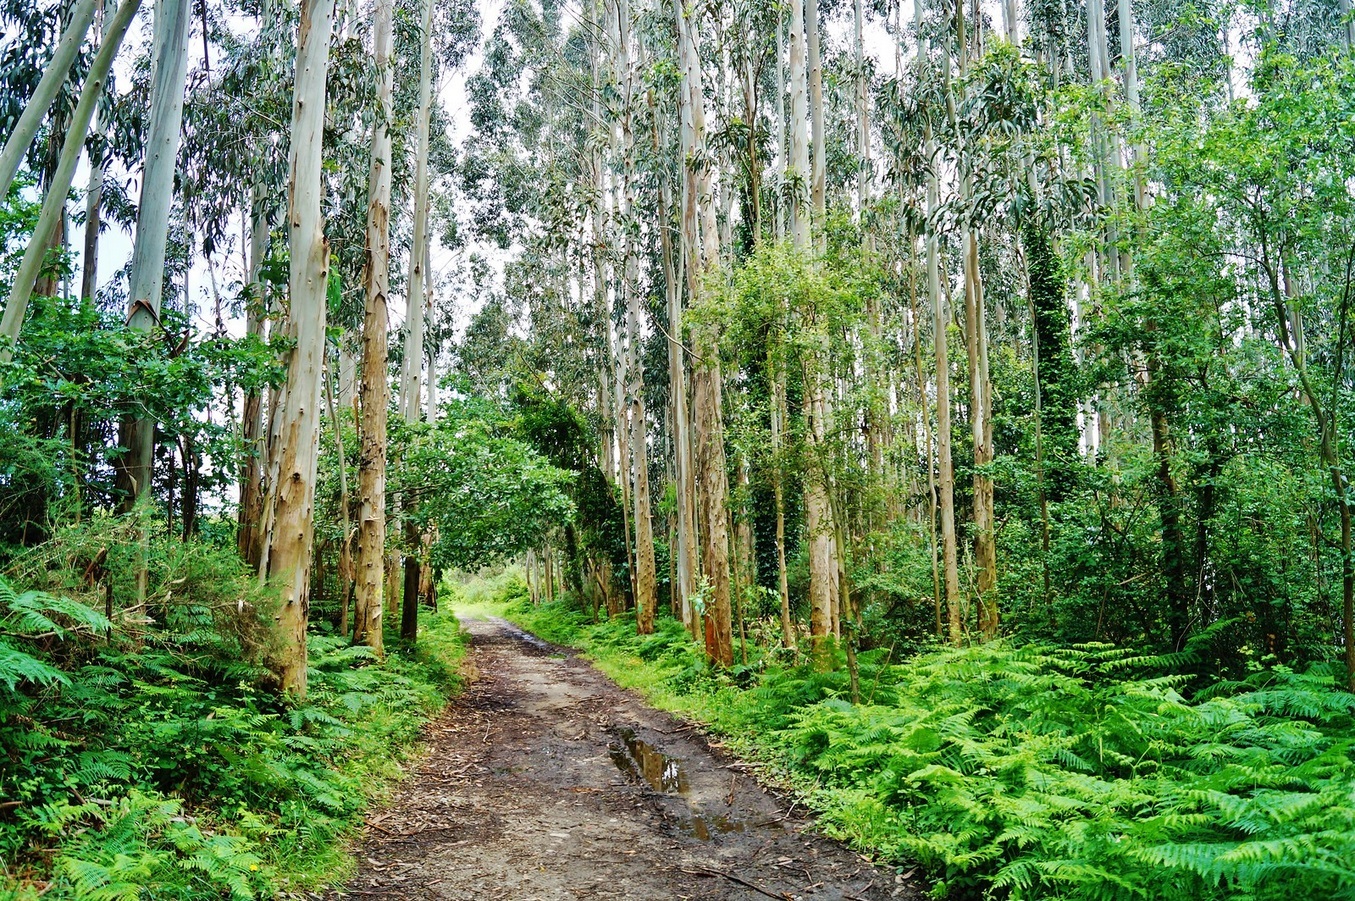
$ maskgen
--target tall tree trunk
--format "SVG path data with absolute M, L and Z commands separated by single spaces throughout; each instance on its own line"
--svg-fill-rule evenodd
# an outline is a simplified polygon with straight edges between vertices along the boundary
M 770 422 L 773 460 L 771 464 L 775 507 L 778 580 L 783 647 L 796 648 L 795 628 L 791 615 L 785 545 L 786 526 L 782 451 L 783 437 L 787 414 L 785 365 L 774 359 L 773 350 L 768 353 L 772 396 Z
M 1120 23 L 1120 46 L 1124 86 L 1131 119 L 1131 127 L 1137 127 L 1140 110 L 1140 91 L 1135 48 L 1133 0 L 1118 0 L 1118 12 Z M 1140 212 L 1146 209 L 1147 202 L 1144 176 L 1141 168 L 1146 156 L 1146 149 L 1139 143 L 1135 142 L 1129 146 L 1129 162 L 1133 170 L 1132 177 L 1135 205 Z
M 151 80 L 150 117 L 129 282 L 128 327 L 149 334 L 159 327 L 168 234 L 174 198 L 174 176 L 181 137 L 182 115 L 187 75 L 187 43 L 192 16 L 191 0 L 164 0 L 156 5 L 154 24 L 154 62 Z M 122 511 L 129 512 L 145 494 L 151 482 L 156 426 L 152 419 L 133 416 L 120 421 L 118 445 L 126 450 L 115 466 Z M 142 529 L 135 575 L 135 593 L 139 605 L 145 600 L 148 582 L 148 534 Z
M 101 228 L 102 197 L 104 177 L 104 156 L 106 151 L 104 140 L 106 129 L 96 107 L 93 124 L 95 139 L 89 158 L 90 169 L 85 200 L 86 208 L 82 260 L 82 270 L 80 299 L 93 300 L 97 291 L 99 235 Z M 104 15 L 104 0 L 95 0 L 97 12 L 96 18 L 107 26 Z M 105 34 L 100 39 L 107 39 Z
M 747 130 L 744 147 L 744 159 L 747 170 L 744 204 L 744 220 L 748 235 L 746 250 L 751 252 L 756 245 L 761 242 L 763 233 L 763 216 L 761 196 L 763 165 L 759 155 L 758 133 L 755 125 L 758 119 L 759 100 L 758 93 L 759 83 L 754 68 L 751 54 L 745 52 L 742 56 L 741 76 L 742 92 L 744 104 L 743 115 L 746 121 L 753 124 Z
M 174 195 L 173 184 L 181 133 L 183 103 L 187 74 L 187 42 L 192 10 L 191 0 L 161 0 L 155 11 L 155 63 L 152 78 L 149 124 L 141 194 L 129 280 L 129 326 L 136 331 L 151 332 L 159 323 L 168 230 Z M 123 496 L 123 510 L 130 510 L 150 483 L 155 427 L 154 421 L 142 418 L 127 418 L 120 425 L 119 445 L 127 450 L 118 467 L 118 486 Z M 145 595 L 144 572 L 136 587 L 139 599 Z
M 637 631 L 641 634 L 653 633 L 657 591 L 657 575 L 652 526 L 648 468 L 646 414 L 643 393 L 643 366 L 640 354 L 642 297 L 639 282 L 639 262 L 633 218 L 632 196 L 636 169 L 632 109 L 634 94 L 630 49 L 632 43 L 629 0 L 617 0 L 616 27 L 613 67 L 619 82 L 622 107 L 620 126 L 620 147 L 623 163 L 620 215 L 623 226 L 623 278 L 619 284 L 625 295 L 626 321 L 628 334 L 626 370 L 628 375 L 626 392 L 630 409 L 628 438 L 633 479 L 631 519 L 634 527 L 635 594 Z
M 306 635 L 310 568 L 313 548 L 313 505 L 318 452 L 320 393 L 325 340 L 326 296 L 329 256 L 322 215 L 322 147 L 328 59 L 335 0 L 303 0 L 299 28 L 289 162 L 290 307 L 287 327 L 294 344 L 287 357 L 287 380 L 272 418 L 270 441 L 270 468 L 276 475 L 269 487 L 267 532 L 260 575 L 279 591 L 280 605 L 277 616 L 278 647 L 272 664 L 282 690 L 304 698 L 307 678 Z
M 818 0 L 804 0 L 806 7 L 805 25 L 808 56 L 808 86 L 812 144 L 810 189 L 815 233 L 814 245 L 821 253 L 826 247 L 824 230 L 826 215 L 826 141 L 822 76 L 822 62 Z
M 866 60 L 864 50 L 864 17 L 863 0 L 854 0 L 853 34 L 856 72 L 854 78 L 856 117 L 856 136 L 858 160 L 857 187 L 857 222 L 864 227 L 864 215 L 870 199 L 870 186 L 872 174 L 870 139 L 869 98 Z
M 1104 0 L 1088 0 L 1086 5 L 1090 81 L 1098 93 L 1104 93 L 1106 84 L 1110 77 Z M 1095 164 L 1095 174 L 1102 207 L 1112 210 L 1114 202 L 1114 187 L 1110 172 L 1112 164 L 1111 139 L 1105 124 L 1094 112 L 1090 119 L 1090 136 Z M 1118 236 L 1114 219 L 1107 217 L 1102 245 L 1097 249 L 1100 268 L 1114 280 L 1121 276 L 1117 248 Z
M 948 636 L 951 643 L 958 646 L 963 639 L 954 502 L 954 474 L 952 448 L 947 326 L 948 318 L 941 282 L 939 236 L 929 224 L 927 236 L 926 259 L 929 293 L 931 298 L 935 357 L 937 490 L 940 510 L 943 577 L 947 610 Z M 927 222 L 934 222 L 933 215 L 939 204 L 939 178 L 934 169 L 927 187 Z M 927 139 L 930 154 L 935 155 L 936 150 L 929 133 Z
M 738 505 L 739 514 L 735 522 L 735 542 L 738 564 L 738 583 L 740 587 L 739 597 L 742 598 L 743 590 L 757 584 L 756 542 L 753 525 L 753 510 L 750 503 L 751 495 L 750 466 L 747 459 L 741 457 L 738 462 L 737 477 L 738 492 L 741 499 Z
M 242 413 L 242 439 L 245 452 L 241 474 L 237 540 L 239 553 L 249 566 L 257 568 L 262 558 L 264 504 L 263 473 L 267 456 L 267 440 L 264 422 L 263 394 L 257 390 L 246 391 Z M 263 264 L 270 247 L 272 222 L 285 214 L 285 210 L 276 210 L 274 196 L 260 165 L 252 177 L 249 214 L 251 225 L 249 248 L 246 306 L 246 333 L 260 341 L 264 340 L 269 313 L 274 312 L 274 304 L 261 277 Z M 274 8 L 276 0 L 263 0 L 260 11 L 261 30 L 260 37 L 264 52 L 273 64 L 278 61 L 284 40 Z M 277 400 L 275 391 L 270 393 L 270 402 Z
M 631 452 L 632 447 L 626 386 L 628 361 L 623 324 L 612 325 L 615 316 L 614 297 L 621 289 L 614 285 L 613 292 L 608 294 L 608 302 L 606 323 L 611 351 L 609 358 L 611 362 L 613 410 L 615 417 L 613 425 L 617 444 L 617 486 L 620 490 L 624 541 L 627 562 L 629 597 L 633 603 L 636 596 L 636 566 L 634 532 L 632 528 Z
M 805 3 L 815 0 L 791 0 L 789 64 L 790 123 L 788 128 L 790 148 L 787 178 L 791 185 L 790 220 L 790 231 L 796 247 L 802 249 L 808 246 L 810 235 L 809 215 L 805 207 L 812 176 L 810 168 L 809 149 L 808 77 L 805 44 Z
M 107 83 L 111 66 L 128 28 L 140 4 L 140 0 L 124 0 L 114 17 L 87 76 L 65 135 L 57 166 L 47 188 L 37 222 L 11 286 L 0 322 L 0 364 L 9 361 L 20 334 L 30 298 L 44 262 L 47 239 L 64 214 L 64 205 L 94 112 Z
M 811 634 L 818 652 L 825 646 L 824 639 L 834 631 L 832 605 L 836 580 L 836 564 L 833 551 L 833 523 L 827 496 L 823 385 L 816 361 L 806 365 L 805 430 L 811 461 L 805 480 L 806 521 L 810 576 L 809 597 Z M 819 56 L 818 15 L 815 0 L 806 0 L 808 15 L 800 17 L 801 0 L 795 0 L 792 10 L 791 85 L 792 107 L 791 168 L 798 175 L 808 172 L 815 228 L 821 228 L 823 209 L 823 154 L 821 149 L 823 121 L 821 71 Z M 792 207 L 792 237 L 796 248 L 806 252 L 810 246 L 809 221 L 797 204 Z M 797 36 L 807 30 L 808 69 Z M 811 126 L 815 154 L 811 160 L 808 156 L 806 126 Z M 807 82 L 810 111 L 806 118 L 805 95 L 799 80 L 803 74 Z
M 262 478 L 264 446 L 262 394 L 257 388 L 245 391 L 242 413 L 242 442 L 244 450 L 241 466 L 237 545 L 241 557 L 251 566 L 257 567 L 262 552 L 260 526 L 263 504 Z M 267 310 L 266 288 L 260 278 L 263 261 L 268 249 L 270 233 L 267 203 L 263 188 L 256 184 L 252 190 L 251 214 L 252 218 L 245 307 L 247 336 L 263 341 Z
M 7 198 L 11 184 L 41 125 L 66 80 L 100 4 L 95 0 L 77 0 L 55 51 L 34 91 L 0 152 L 0 200 Z
M 702 556 L 709 593 L 703 621 L 707 658 L 719 666 L 733 665 L 728 516 L 728 485 L 723 426 L 722 375 L 718 344 L 714 335 L 700 328 L 693 333 L 698 359 L 693 379 L 696 444 L 696 468 L 702 516 Z M 680 0 L 673 0 L 683 65 L 685 115 L 690 121 L 690 153 L 684 153 L 686 186 L 683 228 L 688 247 L 687 270 L 688 294 L 694 307 L 701 306 L 704 279 L 719 263 L 719 246 L 709 167 L 706 143 L 706 116 L 700 57 L 692 22 L 688 21 Z
M 424 283 L 427 278 L 429 195 L 428 163 L 430 148 L 430 123 L 432 99 L 432 0 L 424 0 L 420 35 L 421 39 L 420 99 L 416 115 L 417 141 L 414 192 L 414 229 L 411 243 L 401 393 L 401 412 L 407 422 L 417 422 L 420 414 L 420 380 L 424 351 Z M 412 643 L 417 638 L 418 590 L 421 576 L 419 555 L 420 535 L 414 520 L 413 498 L 403 497 L 405 544 L 404 569 L 405 573 L 401 615 L 401 638 Z
M 197 532 L 197 516 L 198 512 L 201 468 L 201 456 L 197 451 L 195 441 L 191 435 L 187 435 L 178 440 L 180 456 L 183 466 L 183 488 L 180 499 L 181 541 L 190 541 Z
M 440 352 L 438 341 L 429 341 L 424 415 L 427 422 L 431 424 L 438 422 L 438 359 Z M 431 305 L 432 287 L 430 283 L 426 287 L 428 299 L 426 306 L 426 316 L 431 315 L 432 309 Z
M 688 237 L 685 228 L 681 231 L 680 248 L 674 249 L 670 227 L 674 209 L 672 186 L 668 178 L 661 175 L 659 196 L 660 242 L 664 270 L 668 325 L 669 410 L 674 464 L 676 510 L 675 528 L 676 548 L 676 603 L 685 627 L 695 638 L 699 630 L 693 603 L 697 588 L 698 572 L 695 485 L 691 455 L 692 442 L 685 355 L 686 349 L 682 342 L 682 295 L 678 257 L 686 258 Z M 653 149 L 657 159 L 666 144 L 651 90 L 647 96 L 651 115 Z M 686 148 L 690 140 L 689 105 L 683 103 L 682 145 Z
M 826 401 L 824 396 L 823 375 L 818 369 L 818 360 L 813 360 L 805 365 L 805 437 L 809 458 L 804 476 L 805 488 L 806 539 L 809 549 L 809 583 L 810 629 L 818 665 L 825 666 L 831 664 L 831 657 L 827 656 L 827 639 L 838 630 L 834 604 L 837 597 L 838 569 L 834 543 L 835 525 L 831 510 L 828 450 L 826 446 Z
M 882 305 L 878 297 L 871 295 L 867 301 L 868 337 L 863 339 L 862 353 L 869 389 L 866 393 L 865 419 L 870 482 L 887 497 L 894 495 L 891 475 L 885 466 L 885 453 L 890 425 L 886 397 L 880 396 L 888 386 L 889 377 L 882 359 L 884 330 Z M 855 77 L 856 139 L 858 159 L 856 221 L 861 230 L 862 251 L 872 255 L 875 241 L 874 230 L 868 227 L 867 210 L 870 203 L 873 172 L 870 139 L 868 72 L 864 44 L 865 17 L 863 0 L 855 0 L 853 22 Z M 871 498 L 869 505 L 867 528 L 883 527 L 883 522 L 875 521 L 883 505 Z
M 939 499 L 937 479 L 937 447 L 934 438 L 927 401 L 927 391 L 923 358 L 922 318 L 918 306 L 915 280 L 910 276 L 910 306 L 914 335 L 914 361 L 919 410 L 923 427 L 924 452 L 920 455 L 927 465 L 928 532 L 936 635 L 939 640 L 944 634 L 943 601 L 942 581 L 938 556 L 939 546 L 937 530 Z M 939 294 L 939 286 L 930 286 L 932 247 L 931 236 L 927 237 L 927 249 L 929 286 Z M 910 246 L 914 263 L 916 259 L 916 241 L 910 237 Z
M 416 130 L 416 153 L 413 190 L 414 194 L 413 232 L 409 253 L 409 267 L 400 395 L 401 413 L 408 422 L 419 419 L 420 378 L 423 359 L 424 319 L 425 246 L 428 233 L 430 191 L 428 169 L 432 99 L 431 0 L 424 0 L 421 30 L 421 64 L 419 88 L 419 106 L 415 116 Z
M 341 528 L 339 547 L 338 575 L 341 607 L 339 634 L 347 636 L 350 623 L 349 613 L 354 577 L 354 563 L 352 553 L 353 538 L 351 521 L 346 449 L 343 437 L 343 431 L 335 399 L 335 384 L 337 373 L 331 359 L 326 379 L 326 401 L 328 414 L 334 433 L 338 467 L 340 524 Z
M 777 10 L 776 43 L 775 119 L 774 124 L 777 150 L 776 163 L 782 177 L 777 181 L 778 193 L 774 207 L 775 212 L 774 237 L 779 242 L 785 238 L 787 226 L 787 217 L 784 208 L 784 200 L 780 193 L 779 189 L 784 182 L 784 175 L 788 167 L 786 89 L 786 57 L 784 12 Z
M 983 638 L 988 641 L 998 635 L 998 612 L 993 479 L 985 470 L 993 461 L 991 413 L 992 401 L 988 362 L 986 312 L 980 267 L 977 228 L 970 222 L 963 227 L 962 249 L 965 297 L 965 327 L 970 395 L 970 421 L 974 460 L 973 491 L 974 551 L 977 574 L 978 627 Z M 970 45 L 962 3 L 957 3 L 956 19 L 959 72 L 962 83 L 967 74 Z M 966 205 L 973 192 L 972 159 L 968 159 L 969 150 L 963 142 L 959 148 L 961 175 L 960 182 L 961 204 Z M 947 58 L 943 70 L 947 112 L 953 132 L 959 134 L 956 100 Z
M 1045 225 L 1032 216 L 1022 227 L 1022 243 L 1028 271 L 1028 288 L 1033 320 L 1033 345 L 1038 355 L 1036 390 L 1044 474 L 1049 500 L 1062 501 L 1072 487 L 1072 474 L 1078 458 L 1077 398 L 1074 381 L 1076 374 L 1072 350 L 1068 306 L 1060 263 Z
M 997 638 L 999 624 L 994 509 L 994 484 L 991 475 L 984 470 L 993 463 L 991 411 L 991 385 L 989 381 L 985 308 L 978 256 L 978 238 L 974 229 L 968 228 L 964 239 L 966 306 L 966 330 L 970 377 L 970 414 L 974 453 L 973 495 L 974 540 L 980 631 L 985 640 Z
M 378 654 L 384 653 L 384 561 L 386 538 L 387 421 L 389 401 L 388 355 L 390 246 L 389 224 L 391 188 L 392 144 L 388 129 L 392 105 L 394 73 L 390 58 L 393 32 L 393 0 L 379 0 L 374 10 L 373 33 L 374 53 L 378 79 L 378 109 L 373 130 L 369 178 L 364 277 L 365 308 L 362 338 L 362 376 L 360 386 L 358 524 L 353 641 L 366 644 Z

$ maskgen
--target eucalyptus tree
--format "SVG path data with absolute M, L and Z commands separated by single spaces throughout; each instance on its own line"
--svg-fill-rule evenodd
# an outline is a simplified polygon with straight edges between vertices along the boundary
M 789 33 L 788 68 L 790 107 L 788 130 L 789 134 L 789 149 L 784 184 L 788 193 L 790 232 L 797 247 L 803 249 L 808 247 L 810 226 L 809 217 L 804 207 L 808 198 L 810 181 L 808 126 L 808 75 L 804 34 L 805 30 L 804 2 L 794 0 L 791 4 Z
M 142 183 L 129 278 L 128 326 L 137 331 L 152 332 L 158 324 L 164 285 L 166 246 L 175 197 L 174 184 L 180 144 L 187 71 L 187 44 L 192 17 L 189 0 L 160 0 L 155 10 L 152 78 Z M 119 486 L 125 497 L 124 509 L 131 510 L 150 483 L 154 444 L 155 423 L 139 417 L 125 419 L 119 430 L 119 444 L 125 451 L 119 466 Z M 138 577 L 138 597 L 144 597 L 146 572 L 143 566 Z
M 988 469 L 993 460 L 992 431 L 992 389 L 989 371 L 986 307 L 979 256 L 979 233 L 970 214 L 961 224 L 962 242 L 961 250 L 965 307 L 964 321 L 969 381 L 969 417 L 973 447 L 973 498 L 974 552 L 978 573 L 976 584 L 979 629 L 984 638 L 995 638 L 998 630 L 997 573 L 993 479 Z M 969 97 L 957 97 L 951 70 L 950 41 L 942 40 L 942 79 L 947 117 L 959 176 L 958 205 L 968 211 L 975 191 L 974 174 L 977 164 L 969 130 L 961 127 L 956 106 L 970 101 Z M 979 22 L 967 23 L 964 3 L 957 3 L 951 18 L 958 73 L 962 85 L 968 82 L 970 59 L 975 51 Z
M 808 185 L 815 228 L 815 245 L 821 252 L 824 248 L 824 232 L 827 207 L 827 173 L 822 46 L 819 7 L 817 0 L 805 0 L 805 35 L 807 47 L 807 81 L 811 139 L 812 143 L 811 166 Z
M 399 404 L 402 417 L 409 423 L 418 421 L 421 411 L 420 379 L 423 360 L 424 332 L 423 314 L 429 215 L 428 166 L 433 75 L 432 52 L 432 0 L 423 0 L 419 32 L 420 66 L 418 107 L 415 113 L 415 160 L 413 190 L 413 231 L 408 254 L 408 277 L 406 285 L 406 306 Z M 417 604 L 420 575 L 419 549 L 420 538 L 413 516 L 412 499 L 404 498 L 404 583 L 401 623 L 401 637 L 411 641 L 417 636 Z
M 378 0 L 373 13 L 373 49 L 379 87 L 372 133 L 364 274 L 365 310 L 362 333 L 362 373 L 360 393 L 361 422 L 359 464 L 359 501 L 355 593 L 354 640 L 368 644 L 378 655 L 383 651 L 384 567 L 386 537 L 386 477 L 388 384 L 388 306 L 390 271 L 390 211 L 392 148 L 389 130 L 392 108 L 394 73 L 391 56 L 394 13 L 394 0 Z
M 786 183 L 791 195 L 791 234 L 794 245 L 805 254 L 814 246 L 813 228 L 821 235 L 826 214 L 823 101 L 817 6 L 813 0 L 792 0 L 789 40 L 790 149 Z M 804 482 L 809 553 L 811 632 L 818 642 L 835 632 L 838 572 L 824 445 L 829 412 L 820 354 L 809 354 L 805 376 L 809 382 L 805 408 L 806 428 L 811 470 Z M 786 374 L 780 367 L 773 375 L 777 403 L 772 415 L 778 418 L 776 433 L 778 442 L 785 429 L 782 413 Z M 823 324 L 815 321 L 812 305 L 797 311 L 807 315 L 805 326 L 812 331 Z M 778 531 L 784 534 L 784 508 L 777 515 L 782 521 Z M 811 13 L 806 17 L 806 2 Z M 814 154 L 810 155 L 811 136 Z
M 619 194 L 618 220 L 622 230 L 621 277 L 617 284 L 624 300 L 627 354 L 624 367 L 628 375 L 625 386 L 627 430 L 632 487 L 631 517 L 634 531 L 635 589 L 637 628 L 640 634 L 653 633 L 657 588 L 650 494 L 646 411 L 643 392 L 644 370 L 640 350 L 643 340 L 641 328 L 642 302 L 639 267 L 638 230 L 632 199 L 636 189 L 636 131 L 634 124 L 637 99 L 635 68 L 639 61 L 632 61 L 632 49 L 638 45 L 633 33 L 631 6 L 627 0 L 616 0 L 613 14 L 611 74 L 619 105 L 612 149 L 621 156 L 622 176 Z
M 952 449 L 948 296 L 942 289 L 942 268 L 938 213 L 941 202 L 941 148 L 935 135 L 942 124 L 940 111 L 944 109 L 944 97 L 939 89 L 936 64 L 932 57 L 931 23 L 924 23 L 924 5 L 918 2 L 914 7 L 914 29 L 919 41 L 916 62 L 919 93 L 925 101 L 919 108 L 923 124 L 915 133 L 922 146 L 920 165 L 926 176 L 925 206 L 923 212 L 925 225 L 925 266 L 933 335 L 934 367 L 933 372 L 936 416 L 935 445 L 935 492 L 941 539 L 940 561 L 946 613 L 947 635 L 952 644 L 959 644 L 963 636 L 954 495 L 954 465 Z
M 303 0 L 298 35 L 292 123 L 290 129 L 288 226 L 290 242 L 288 335 L 294 343 L 286 357 L 287 376 L 270 425 L 268 498 L 265 508 L 264 550 L 259 576 L 278 589 L 281 604 L 277 615 L 278 647 L 273 665 L 281 689 L 304 697 L 307 681 L 306 632 L 309 605 L 310 571 L 313 548 L 313 511 L 318 445 L 322 369 L 325 352 L 326 291 L 329 261 L 322 216 L 322 157 L 326 83 L 334 8 L 333 0 Z
M 44 68 L 41 77 L 23 107 L 0 153 L 0 198 L 7 197 L 15 175 L 48 113 L 66 81 L 100 5 L 98 0 L 78 0 L 70 8 L 58 42 Z M 16 41 L 15 51 L 20 52 L 23 45 Z
M 239 45 L 228 47 L 219 63 L 219 89 L 215 93 L 218 128 L 228 126 L 240 130 L 236 141 L 221 143 L 218 129 L 215 142 L 206 134 L 202 143 L 209 147 L 239 147 L 243 153 L 229 166 L 216 168 L 228 182 L 224 189 L 239 188 L 241 175 L 245 176 L 248 192 L 238 199 L 248 230 L 241 240 L 246 254 L 241 299 L 244 307 L 246 335 L 260 342 L 267 338 L 268 325 L 279 313 L 275 287 L 263 274 L 272 248 L 274 224 L 281 218 L 286 176 L 286 142 L 279 123 L 286 119 L 291 62 L 283 46 L 294 23 L 294 8 L 269 0 L 261 5 L 256 37 Z M 238 490 L 237 547 L 243 559 L 254 567 L 260 561 L 264 497 L 262 478 L 267 455 L 264 392 L 256 388 L 244 390 L 240 420 L 242 449 Z
M 125 0 L 111 22 L 81 90 L 80 96 L 67 128 L 57 166 L 49 181 L 40 214 L 5 302 L 4 313 L 0 321 L 0 362 L 8 361 L 19 338 L 33 290 L 45 260 L 48 235 L 52 233 L 64 214 L 66 200 L 95 110 L 105 89 L 113 63 L 125 35 L 139 7 L 140 0 Z
M 723 380 L 717 336 L 709 327 L 694 329 L 693 411 L 696 437 L 695 478 L 702 516 L 702 562 L 708 591 L 703 618 L 707 659 L 727 667 L 733 662 L 728 521 L 728 484 L 723 421 Z M 687 289 L 691 307 L 700 310 L 705 295 L 704 286 L 720 263 L 719 237 L 712 193 L 711 157 L 707 144 L 703 69 L 697 25 L 678 0 L 673 5 L 677 27 L 679 64 L 683 77 L 681 90 L 682 144 L 684 167 L 682 234 Z

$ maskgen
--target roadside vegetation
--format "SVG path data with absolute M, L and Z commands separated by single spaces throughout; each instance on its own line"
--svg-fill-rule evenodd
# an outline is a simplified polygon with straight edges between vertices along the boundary
M 457 691 L 464 644 L 458 624 L 449 614 L 426 617 L 416 647 L 392 640 L 385 660 L 340 635 L 319 631 L 309 641 L 310 690 L 304 703 L 280 697 L 270 685 L 266 623 L 277 600 L 259 586 L 233 552 L 199 544 L 157 543 L 152 550 L 151 589 L 144 614 L 110 621 L 58 567 L 107 537 L 98 521 L 62 532 L 38 554 L 11 564 L 26 577 L 21 584 L 0 578 L 0 799 L 0 897 L 10 899 L 236 899 L 289 897 L 342 879 L 353 867 L 347 848 L 371 803 L 383 797 L 418 752 L 419 729 Z
M 1351 762 L 1355 696 L 1338 690 L 1327 666 L 1299 674 L 1283 667 L 1259 668 L 1242 680 L 1207 682 L 1178 673 L 1197 648 L 1173 657 L 1141 656 L 1103 644 L 1068 647 L 997 642 L 961 649 L 937 647 L 900 664 L 885 647 L 858 655 L 857 705 L 845 660 L 824 671 L 805 656 L 749 643 L 747 661 L 725 671 L 708 665 L 703 650 L 674 619 L 661 618 L 653 635 L 638 635 L 630 615 L 597 622 L 568 598 L 533 606 L 521 579 L 512 573 L 467 592 L 473 611 L 502 615 L 549 641 L 583 649 L 602 671 L 664 708 L 709 726 L 729 747 L 766 765 L 766 773 L 819 813 L 826 831 L 902 868 L 919 864 L 936 877 L 935 897 L 1290 901 L 1308 892 L 1339 898 L 1355 880 L 1355 772 Z

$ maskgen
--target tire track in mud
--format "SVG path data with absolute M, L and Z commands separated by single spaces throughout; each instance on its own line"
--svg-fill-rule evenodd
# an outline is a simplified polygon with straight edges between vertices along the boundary
M 810 831 L 810 822 L 760 786 L 743 766 L 711 748 L 699 730 L 647 705 L 577 657 L 499 620 L 467 620 L 474 677 L 462 695 L 425 731 L 428 753 L 391 804 L 371 815 L 356 877 L 332 898 L 545 901 L 561 899 L 782 899 L 788 901 L 919 899 L 920 886 L 875 867 L 840 844 Z

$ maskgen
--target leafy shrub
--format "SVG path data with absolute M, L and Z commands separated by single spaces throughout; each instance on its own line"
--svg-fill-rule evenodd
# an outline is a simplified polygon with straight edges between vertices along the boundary
M 1181 677 L 1141 675 L 1154 663 L 1102 645 L 1067 649 L 996 645 L 935 653 L 895 669 L 894 704 L 856 707 L 831 698 L 804 709 L 784 734 L 798 766 L 817 776 L 833 828 L 872 848 L 925 863 L 942 877 L 938 894 L 994 893 L 1013 898 L 1126 899 L 1294 899 L 1297 889 L 1336 894 L 1355 886 L 1355 773 L 1348 762 L 1355 697 L 1335 690 L 1330 675 L 1272 671 L 1243 684 L 1222 685 L 1204 699 L 1188 702 L 1178 691 Z
M 426 617 L 421 645 L 378 662 L 366 647 L 349 647 L 342 638 L 315 635 L 310 639 L 310 691 L 305 705 L 282 700 L 263 687 L 265 673 L 250 650 L 264 604 L 255 584 L 233 561 L 233 552 L 190 546 L 157 559 L 158 623 L 113 623 L 80 601 L 36 591 L 17 592 L 0 579 L 0 798 L 0 860 L 7 862 L 0 893 L 35 893 L 35 880 L 49 881 L 42 898 L 268 898 L 285 889 L 320 885 L 345 868 L 339 839 L 354 829 L 368 800 L 400 772 L 399 763 L 417 740 L 421 725 L 455 686 L 463 642 L 454 617 Z
M 566 605 L 518 605 L 506 615 L 558 642 L 582 646 L 611 674 L 670 708 L 705 719 L 732 744 L 772 765 L 818 810 L 830 832 L 891 860 L 921 862 L 934 875 L 936 897 L 1130 901 L 1288 901 L 1300 897 L 1351 897 L 1355 890 L 1355 769 L 1350 760 L 1355 729 L 1355 695 L 1338 690 L 1331 673 L 1319 668 L 1303 675 L 1280 667 L 1257 672 L 1244 681 L 1222 681 L 1188 698 L 1189 676 L 1169 675 L 1182 660 L 1139 656 L 1101 643 L 1067 648 L 999 643 L 927 653 L 900 665 L 884 649 L 859 654 L 862 705 L 851 705 L 845 671 L 766 665 L 746 691 L 722 673 L 691 674 L 703 667 L 698 646 L 677 623 L 664 619 L 654 636 L 636 636 L 629 617 L 591 626 Z

